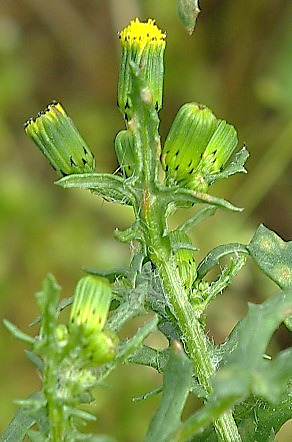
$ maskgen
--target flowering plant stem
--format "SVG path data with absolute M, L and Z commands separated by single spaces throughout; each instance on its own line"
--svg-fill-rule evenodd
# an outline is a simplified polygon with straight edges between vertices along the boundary
M 212 363 L 205 336 L 193 307 L 189 301 L 178 272 L 176 264 L 162 236 L 165 223 L 165 212 L 159 201 L 159 193 L 156 189 L 153 171 L 157 170 L 156 167 L 151 167 L 156 161 L 155 155 L 157 140 L 157 134 L 153 135 L 152 131 L 152 136 L 149 137 L 147 145 L 144 144 L 144 148 L 148 153 L 152 153 L 152 158 L 145 161 L 143 165 L 144 175 L 142 183 L 143 192 L 142 203 L 140 218 L 148 234 L 145 235 L 149 256 L 155 267 L 159 269 L 159 273 L 162 280 L 170 308 L 176 319 L 182 335 L 182 340 L 185 344 L 188 355 L 192 361 L 199 382 L 209 396 L 212 392 L 211 379 L 215 372 Z M 215 421 L 215 426 L 218 437 L 223 441 L 240 441 L 241 439 L 231 411 L 223 414 Z M 150 117 L 146 118 L 144 112 L 144 120 L 140 120 L 141 124 L 137 123 L 137 136 L 147 142 L 147 137 L 144 135 L 150 132 L 146 129 L 152 126 Z M 143 103 L 142 106 L 138 106 L 136 114 L 139 123 L 139 107 L 143 109 Z M 151 186 L 151 177 L 154 182 Z
M 213 368 L 211 358 L 208 350 L 204 333 L 200 325 L 198 320 L 194 315 L 193 310 L 182 287 L 175 268 L 171 262 L 160 262 L 160 275 L 167 290 L 167 294 L 182 333 L 188 354 L 193 363 L 200 385 L 203 386 L 208 394 L 212 394 L 212 387 L 210 381 L 215 372 Z M 241 439 L 231 412 L 226 412 L 215 422 L 215 426 L 218 437 L 223 441 L 240 441 Z
M 28 356 L 42 374 L 43 386 L 41 394 L 20 402 L 24 410 L 11 422 L 1 441 L 21 442 L 26 434 L 34 441 L 114 440 L 107 438 L 80 433 L 76 426 L 95 417 L 79 408 L 79 404 L 89 404 L 93 399 L 93 388 L 104 381 L 107 375 L 121 363 L 136 363 L 154 368 L 163 374 L 162 396 L 159 407 L 148 428 L 145 442 L 180 442 L 204 439 L 203 430 L 220 441 L 237 442 L 249 435 L 249 440 L 271 440 L 282 424 L 291 417 L 291 399 L 286 397 L 291 384 L 292 352 L 289 348 L 267 361 L 266 350 L 271 336 L 283 321 L 291 330 L 292 243 L 287 243 L 264 226 L 259 227 L 249 245 L 234 243 L 220 245 L 208 253 L 198 266 L 193 255 L 196 250 L 186 232 L 220 208 L 241 211 L 229 202 L 208 194 L 208 188 L 216 181 L 243 171 L 248 152 L 243 148 L 227 163 L 238 142 L 236 129 L 224 120 L 217 119 L 210 109 L 197 103 L 186 103 L 179 109 L 161 151 L 159 131 L 159 111 L 162 106 L 163 76 L 163 54 L 166 37 L 150 18 L 146 24 L 136 19 L 120 33 L 122 56 L 118 87 L 118 105 L 125 119 L 126 128 L 117 134 L 114 144 L 122 175 L 94 172 L 95 159 L 60 103 L 53 103 L 24 125 L 26 132 L 35 142 L 61 178 L 57 184 L 65 188 L 72 187 L 87 189 L 106 199 L 132 206 L 136 222 L 123 232 L 117 231 L 115 238 L 130 245 L 135 253 L 129 266 L 108 272 L 88 268 L 89 275 L 79 280 L 73 296 L 59 302 L 59 287 L 51 274 L 46 277 L 42 291 L 37 294 L 41 316 L 35 323 L 41 322 L 40 333 L 33 339 L 6 320 L 4 324 L 15 337 L 32 346 Z M 245 255 L 250 255 L 261 269 L 284 291 L 260 306 L 250 305 L 246 316 L 236 326 L 223 345 L 219 346 L 210 343 L 204 331 L 205 322 L 203 313 L 209 303 L 226 288 L 245 263 Z M 156 314 L 130 337 L 120 341 L 118 333 L 129 319 L 150 311 Z M 173 231 L 168 226 L 168 217 L 179 207 L 194 207 L 198 210 Z M 168 338 L 169 346 L 163 350 L 157 350 L 142 342 L 157 327 Z M 189 392 L 204 400 L 204 406 L 185 420 L 181 417 Z M 210 270 L 218 265 L 220 258 L 232 254 L 227 266 L 220 269 L 218 278 L 210 282 L 203 279 Z M 61 309 L 73 303 L 68 324 L 58 322 Z M 197 2 L 181 1 L 179 5 L 186 15 Z M 29 429 L 35 423 L 37 431 Z

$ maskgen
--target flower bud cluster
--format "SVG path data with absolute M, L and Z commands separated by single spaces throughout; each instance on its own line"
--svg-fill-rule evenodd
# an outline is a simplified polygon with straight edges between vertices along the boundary
M 236 147 L 238 142 L 236 131 L 233 126 L 222 120 L 218 120 L 209 108 L 196 103 L 187 103 L 181 107 L 176 116 L 168 134 L 163 148 L 161 157 L 162 165 L 165 171 L 168 182 L 203 192 L 207 191 L 209 183 L 209 179 L 212 175 L 221 171 Z

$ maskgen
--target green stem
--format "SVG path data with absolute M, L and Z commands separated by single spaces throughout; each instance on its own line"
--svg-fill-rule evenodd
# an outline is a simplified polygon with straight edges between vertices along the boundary
M 152 103 L 142 98 L 145 94 L 145 82 L 138 69 L 134 70 L 132 81 L 132 92 L 131 96 L 133 109 L 133 116 L 129 124 L 134 136 L 137 149 L 142 151 L 143 160 L 141 180 L 140 182 L 142 191 L 139 205 L 136 209 L 137 218 L 144 227 L 144 236 L 149 256 L 155 266 L 159 269 L 170 307 L 177 320 L 188 355 L 192 361 L 199 381 L 206 391 L 208 396 L 212 393 L 211 379 L 215 372 L 207 345 L 207 341 L 180 279 L 174 259 L 167 239 L 165 235 L 167 230 L 165 201 L 161 197 L 161 192 L 158 185 L 159 179 L 159 161 L 160 141 L 158 131 L 159 119 Z M 231 412 L 222 414 L 214 424 L 219 440 L 234 442 L 241 440 L 239 433 Z
M 162 240 L 161 226 L 164 224 L 161 218 L 165 215 L 159 208 L 156 197 L 148 193 L 148 203 L 142 213 L 149 232 L 148 245 L 151 260 L 159 270 L 168 298 L 169 303 L 178 322 L 182 335 L 182 339 L 185 344 L 188 355 L 191 359 L 200 384 L 203 386 L 209 396 L 212 392 L 211 379 L 215 373 L 208 347 L 206 338 L 198 320 L 195 316 L 193 308 L 188 299 L 187 293 L 184 289 L 179 276 L 176 265 L 167 246 Z M 219 440 L 224 441 L 236 442 L 241 440 L 238 430 L 231 411 L 227 411 L 214 422 L 214 424 Z
M 61 409 L 57 405 L 55 399 L 56 380 L 55 369 L 52 363 L 48 360 L 44 378 L 45 394 L 47 401 L 47 406 L 49 421 L 50 428 L 49 432 L 51 441 L 55 442 L 63 440 L 63 433 L 62 428 L 63 424 L 62 413 Z

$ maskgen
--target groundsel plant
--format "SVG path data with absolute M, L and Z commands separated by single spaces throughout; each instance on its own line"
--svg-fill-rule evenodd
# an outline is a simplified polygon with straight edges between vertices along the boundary
M 150 19 L 144 23 L 137 18 L 119 33 L 121 48 L 121 64 L 118 82 L 118 104 L 126 126 L 115 138 L 115 150 L 120 167 L 120 174 L 95 172 L 95 161 L 92 153 L 61 104 L 56 101 L 25 124 L 25 132 L 36 144 L 60 177 L 56 184 L 61 187 L 85 189 L 109 201 L 130 206 L 135 214 L 135 222 L 124 231 L 115 231 L 116 240 L 130 244 L 133 255 L 128 268 L 103 272 L 92 270 L 77 283 L 74 296 L 60 300 L 60 288 L 52 275 L 47 276 L 36 298 L 40 310 L 38 335 L 34 337 L 25 334 L 7 320 L 5 324 L 12 334 L 30 347 L 27 355 L 40 372 L 43 385 L 42 390 L 19 402 L 20 409 L 0 440 L 17 442 L 26 437 L 34 441 L 113 441 L 113 437 L 80 433 L 80 424 L 95 417 L 81 408 L 79 404 L 89 404 L 93 399 L 93 388 L 104 381 L 108 374 L 122 363 L 146 365 L 163 374 L 160 405 L 149 425 L 145 438 L 146 442 L 193 441 L 271 441 L 285 421 L 291 417 L 291 398 L 292 348 L 283 351 L 271 359 L 264 355 L 272 334 L 283 321 L 291 329 L 292 297 L 292 243 L 287 243 L 263 225 L 258 228 L 249 244 L 231 243 L 216 247 L 199 263 L 196 258 L 196 248 L 187 233 L 220 209 L 233 212 L 242 211 L 229 202 L 209 194 L 212 184 L 239 172 L 245 172 L 244 165 L 249 155 L 245 147 L 238 150 L 237 132 L 233 126 L 217 116 L 206 106 L 193 102 L 182 104 L 175 118 L 162 147 L 159 134 L 159 111 L 162 106 L 166 34 Z M 227 288 L 250 256 L 261 270 L 277 284 L 280 292 L 260 305 L 250 304 L 246 315 L 235 327 L 223 345 L 217 346 L 205 334 L 205 312 L 208 305 Z M 151 318 L 128 340 L 119 339 L 119 332 L 130 319 L 153 311 Z M 145 338 L 158 328 L 170 342 L 168 348 L 159 351 L 143 343 Z M 191 395 L 201 398 L 204 405 L 183 421 L 181 417 L 187 398 Z M 170 231 L 167 218 L 181 207 L 189 209 L 190 214 L 186 221 Z M 59 321 L 59 313 L 66 308 L 71 310 L 67 324 Z M 215 267 L 220 269 L 217 278 L 210 282 L 205 276 Z M 181 14 L 188 24 L 186 9 L 181 9 Z M 180 8 L 187 7 L 191 2 L 180 1 Z M 224 256 L 224 264 L 218 265 Z

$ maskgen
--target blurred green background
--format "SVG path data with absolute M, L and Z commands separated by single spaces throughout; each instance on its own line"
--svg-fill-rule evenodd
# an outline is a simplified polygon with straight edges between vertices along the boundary
M 54 173 L 23 131 L 23 123 L 54 99 L 60 100 L 95 154 L 98 171 L 114 171 L 117 167 L 113 146 L 115 134 L 123 127 L 123 120 L 116 106 L 116 89 L 119 61 L 119 47 L 117 32 L 136 16 L 145 19 L 151 16 L 168 35 L 165 57 L 165 78 L 164 107 L 161 113 L 161 135 L 163 140 L 178 108 L 187 101 L 195 101 L 209 105 L 218 116 L 231 122 L 239 131 L 240 145 L 246 143 L 251 155 L 247 163 L 248 175 L 236 176 L 211 189 L 211 193 L 230 199 L 235 205 L 246 208 L 244 214 L 220 212 L 195 231 L 193 238 L 200 248 L 198 260 L 219 243 L 237 241 L 248 242 L 260 221 L 287 240 L 292 237 L 291 170 L 292 110 L 292 26 L 292 4 L 287 0 L 201 0 L 201 11 L 193 37 L 189 37 L 178 20 L 175 1 L 158 0 L 0 0 L 0 156 L 1 162 L 0 185 L 0 316 L 9 319 L 27 331 L 37 312 L 33 294 L 38 290 L 47 271 L 52 272 L 63 287 L 63 296 L 69 296 L 82 272 L 82 266 L 109 268 L 128 263 L 130 255 L 127 247 L 114 241 L 112 233 L 115 227 L 122 229 L 128 226 L 132 216 L 130 209 L 110 204 L 81 191 L 65 191 L 53 185 Z M 141 440 L 159 397 L 136 402 L 131 400 L 158 386 L 161 380 L 153 371 L 139 367 L 123 367 L 111 376 L 106 387 L 97 389 L 95 412 L 98 421 L 89 428 L 93 431 L 108 432 L 122 441 L 133 442 Z M 277 287 L 261 275 L 254 265 L 249 262 L 232 286 L 209 310 L 209 334 L 220 343 L 246 310 L 247 301 L 260 302 L 277 291 Z M 23 398 L 39 387 L 39 378 L 23 353 L 23 346 L 12 339 L 0 324 L 0 432 L 17 410 L 13 400 Z M 269 348 L 271 355 L 288 345 L 288 333 L 283 325 L 276 334 Z M 159 348 L 166 344 L 158 332 L 149 342 Z M 196 403 L 190 400 L 185 411 L 186 415 L 196 408 Z M 171 226 L 185 218 L 182 210 L 171 222 Z M 133 321 L 126 333 L 131 333 L 140 321 Z M 289 440 L 288 429 L 278 440 Z

